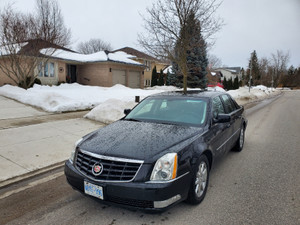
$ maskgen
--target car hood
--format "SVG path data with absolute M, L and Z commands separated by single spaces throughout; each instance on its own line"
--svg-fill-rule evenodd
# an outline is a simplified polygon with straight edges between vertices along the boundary
M 78 146 L 80 149 L 102 155 L 109 156 L 132 159 L 137 159 L 147 161 L 151 161 L 156 158 L 162 153 L 170 148 L 174 151 L 175 147 L 173 146 L 191 143 L 186 139 L 195 139 L 193 137 L 202 133 L 204 128 L 164 124 L 140 122 L 120 120 L 96 131 L 86 136 L 82 142 Z

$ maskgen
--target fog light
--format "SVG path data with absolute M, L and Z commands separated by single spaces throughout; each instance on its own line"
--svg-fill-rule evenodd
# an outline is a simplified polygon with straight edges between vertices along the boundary
M 181 199 L 181 197 L 178 193 L 178 195 L 172 197 L 166 200 L 162 201 L 154 201 L 154 208 L 164 208 Z

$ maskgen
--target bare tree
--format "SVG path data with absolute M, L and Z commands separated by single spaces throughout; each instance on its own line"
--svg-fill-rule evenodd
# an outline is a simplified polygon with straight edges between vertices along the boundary
M 70 40 L 70 31 L 63 26 L 63 19 L 59 9 L 57 3 L 53 1 L 49 1 L 38 0 L 37 2 L 38 10 L 36 14 L 26 14 L 19 12 L 13 10 L 12 5 L 8 6 L 0 12 L 0 71 L 6 76 L 15 84 L 26 89 L 32 85 L 39 73 L 43 68 L 43 66 L 54 52 L 56 48 L 49 48 L 55 45 L 59 45 L 66 46 Z M 41 54 L 40 52 L 41 48 L 48 48 Z
M 144 17 L 144 27 L 146 31 L 145 33 L 139 35 L 139 42 L 147 52 L 159 58 L 164 58 L 176 63 L 183 76 L 184 91 L 186 92 L 186 82 L 188 74 L 186 55 L 186 51 L 188 50 L 189 41 L 186 37 L 190 35 L 184 35 L 182 32 L 186 26 L 189 17 L 193 12 L 196 18 L 200 23 L 201 31 L 204 40 L 211 45 L 214 43 L 213 35 L 223 26 L 223 21 L 215 16 L 215 12 L 221 3 L 217 0 L 157 0 L 157 2 L 152 4 L 152 8 L 147 8 L 148 17 Z M 176 56 L 175 46 L 179 40 L 181 52 L 180 57 Z
M 88 41 L 79 43 L 77 47 L 77 51 L 83 54 L 90 54 L 101 51 L 106 50 L 110 51 L 112 50 L 112 46 L 108 43 L 105 42 L 100 39 L 91 39 Z
M 56 0 L 36 0 L 36 4 L 37 14 L 35 20 L 37 24 L 36 29 L 37 27 L 36 36 L 41 39 L 64 47 L 69 45 L 71 41 L 71 31 L 65 27 L 64 20 L 62 15 L 61 10 Z
M 258 62 L 260 77 L 260 84 L 262 84 L 266 85 L 268 83 L 269 79 L 268 73 L 269 75 L 270 61 L 265 57 L 263 57 L 259 59 Z M 268 84 L 267 86 L 269 86 Z
M 210 68 L 217 68 L 222 67 L 222 60 L 215 55 L 213 54 L 208 54 L 208 59 Z
M 276 53 L 272 53 L 271 60 L 273 69 L 272 82 L 272 86 L 277 86 L 279 81 L 279 78 L 284 75 L 287 71 L 287 65 L 290 59 L 290 56 L 289 51 L 285 52 L 284 52 L 281 50 L 277 50 Z

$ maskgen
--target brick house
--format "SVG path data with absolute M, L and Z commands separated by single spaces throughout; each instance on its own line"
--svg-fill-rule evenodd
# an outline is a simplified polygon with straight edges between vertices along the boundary
M 112 53 L 105 51 L 103 51 L 88 55 L 84 55 L 62 47 L 40 40 L 30 40 L 24 44 L 18 53 L 27 55 L 29 61 L 31 56 L 29 52 L 39 50 L 41 62 L 33 72 L 41 80 L 42 84 L 49 85 L 53 84 L 55 85 L 62 82 L 72 83 L 76 82 L 80 84 L 109 87 L 117 84 L 121 84 L 133 88 L 144 88 L 144 75 L 143 73 L 145 66 L 138 62 L 131 59 L 129 55 L 123 52 L 116 52 Z M 0 69 L 0 86 L 7 84 L 15 85 Z M 2 53 L 0 55 L 0 63 L 9 63 L 6 55 Z M 47 58 L 47 62 L 43 63 L 44 58 Z M 49 49 L 54 49 L 56 50 L 49 51 Z M 26 66 L 26 61 L 23 62 Z
M 144 86 L 147 87 L 151 86 L 152 72 L 153 69 L 156 65 L 157 72 L 160 73 L 160 70 L 164 70 L 165 68 L 169 66 L 169 64 L 161 61 L 151 56 L 137 50 L 133 48 L 127 47 L 123 47 L 125 48 L 118 49 L 112 52 L 116 52 L 121 51 L 133 56 L 130 58 L 136 61 L 145 66 L 144 73 Z

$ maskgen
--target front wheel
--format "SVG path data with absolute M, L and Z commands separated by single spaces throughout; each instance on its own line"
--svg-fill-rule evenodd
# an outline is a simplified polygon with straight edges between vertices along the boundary
M 191 203 L 192 204 L 199 204 L 204 198 L 206 194 L 208 186 L 209 178 L 209 163 L 207 158 L 205 155 L 201 155 L 195 167 L 194 168 L 194 174 L 190 188 L 189 193 L 187 200 L 187 202 Z

